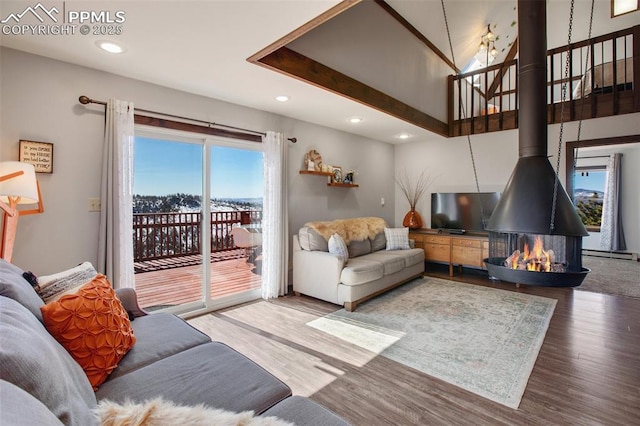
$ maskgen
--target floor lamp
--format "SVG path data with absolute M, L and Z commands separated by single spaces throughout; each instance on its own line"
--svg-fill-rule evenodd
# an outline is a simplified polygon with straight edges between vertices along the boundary
M 0 208 L 4 213 L 2 231 L 3 229 L 2 240 L 0 246 L 0 257 L 11 263 L 19 216 L 43 212 L 44 210 L 39 186 L 36 178 L 34 166 L 30 164 L 16 161 L 0 162 Z M 18 205 L 23 204 L 34 204 L 38 203 L 38 208 L 29 210 L 18 210 Z

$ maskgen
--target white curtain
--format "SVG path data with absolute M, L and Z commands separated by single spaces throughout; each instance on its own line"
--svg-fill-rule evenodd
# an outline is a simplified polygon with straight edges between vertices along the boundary
M 286 174 L 287 158 L 286 140 L 282 134 L 270 131 L 263 137 L 264 151 L 264 198 L 262 227 L 263 233 L 262 298 L 268 300 L 285 294 L 287 290 L 288 272 L 288 218 L 287 195 L 287 178 Z
M 622 154 L 618 153 L 610 155 L 607 169 L 607 178 L 603 203 L 603 208 L 601 226 L 601 249 L 609 251 L 621 251 L 626 249 L 626 244 L 623 231 L 620 201 L 621 177 L 621 164 Z
M 105 133 L 103 152 L 101 191 L 101 209 L 98 256 L 98 270 L 107 276 L 115 288 L 134 287 L 133 246 L 132 223 L 133 219 L 132 206 L 133 180 L 134 111 L 133 103 L 113 99 L 109 99 L 106 108 Z

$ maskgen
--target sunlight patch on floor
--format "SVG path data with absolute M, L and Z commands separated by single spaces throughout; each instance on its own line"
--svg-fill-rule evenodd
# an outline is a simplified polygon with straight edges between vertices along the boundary
M 377 355 L 381 353 L 403 337 L 405 333 L 387 329 L 355 321 L 351 321 L 345 318 L 333 318 L 329 315 L 312 321 L 306 325 L 364 349 L 372 352 Z
M 305 348 L 282 339 L 275 339 L 271 336 L 263 334 L 239 324 L 230 323 L 220 316 L 210 314 L 188 320 L 190 324 L 211 337 L 215 341 L 224 343 L 230 340 L 229 336 L 233 336 L 233 348 L 248 357 L 287 384 L 295 395 L 305 396 L 309 397 L 329 385 L 345 373 L 342 369 L 336 367 L 322 355 L 309 351 Z
M 268 302 L 261 301 L 249 306 L 241 306 L 224 312 L 219 315 L 235 320 L 288 341 L 294 346 L 305 347 L 309 354 L 316 354 L 320 356 L 327 356 L 358 367 L 364 366 L 378 355 L 378 352 L 333 335 L 317 328 L 306 326 L 312 321 L 327 316 L 316 312 L 308 312 Z M 272 318 L 272 321 L 265 322 L 261 318 Z M 390 334 L 386 330 L 381 333 Z

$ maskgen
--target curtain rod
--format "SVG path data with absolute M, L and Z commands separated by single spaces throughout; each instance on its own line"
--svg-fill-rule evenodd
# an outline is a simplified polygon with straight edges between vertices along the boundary
M 264 136 L 266 136 L 266 133 L 222 124 L 218 123 L 212 122 L 181 116 L 165 113 L 154 111 L 137 108 L 134 109 L 140 112 L 168 117 L 200 123 L 208 125 L 210 127 L 214 126 L 237 130 L 247 132 Z M 106 106 L 107 102 L 92 99 L 86 96 L 82 95 L 78 99 L 80 103 L 84 105 L 92 103 L 101 105 Z M 297 138 L 293 137 L 291 138 L 286 138 L 293 143 L 297 143 Z

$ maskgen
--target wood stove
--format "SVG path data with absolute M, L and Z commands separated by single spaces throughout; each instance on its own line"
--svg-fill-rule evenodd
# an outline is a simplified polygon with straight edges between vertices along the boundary
M 489 237 L 489 258 L 484 260 L 491 277 L 511 282 L 531 285 L 557 287 L 572 287 L 580 285 L 590 270 L 581 265 L 582 237 L 490 232 Z M 544 247 L 544 253 L 552 253 L 552 255 L 531 255 L 529 261 L 522 260 L 527 247 L 535 246 L 536 239 L 541 240 Z M 544 265 L 548 263 L 548 269 Z
M 588 234 L 573 205 L 547 158 L 547 148 L 546 7 L 546 0 L 518 0 L 519 44 L 519 69 L 518 73 L 520 93 L 519 118 L 519 159 L 503 193 L 486 227 L 489 232 L 489 257 L 484 261 L 491 276 L 505 281 L 533 285 L 567 287 L 580 285 L 589 271 L 581 265 L 582 237 Z

